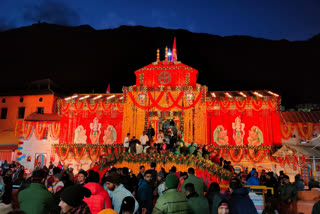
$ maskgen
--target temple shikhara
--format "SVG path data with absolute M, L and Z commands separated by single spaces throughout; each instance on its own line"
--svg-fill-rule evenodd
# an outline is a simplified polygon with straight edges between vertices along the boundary
M 53 108 L 49 111 L 31 113 L 22 119 L 16 121 L 15 132 L 18 139 L 15 156 L 26 168 L 33 169 L 37 161 L 47 165 L 51 161 L 56 163 L 59 161 L 72 167 L 77 171 L 81 168 L 86 169 L 93 167 L 96 162 L 113 154 L 121 155 L 124 151 L 122 142 L 129 132 L 131 139 L 134 135 L 137 139 L 151 126 L 154 130 L 153 142 L 157 142 L 157 135 L 162 131 L 168 143 L 173 139 L 180 139 L 188 146 L 194 143 L 198 146 L 208 145 L 210 151 L 231 162 L 236 171 L 244 171 L 246 167 L 276 171 L 283 170 L 292 177 L 299 172 L 307 179 L 308 175 L 318 173 L 318 164 L 315 157 L 320 157 L 318 150 L 310 148 L 294 140 L 301 139 L 306 142 L 319 134 L 319 122 L 308 114 L 302 118 L 300 113 L 295 112 L 297 120 L 292 117 L 293 113 L 280 111 L 281 97 L 277 94 L 268 90 L 242 91 L 208 91 L 208 87 L 197 83 L 199 72 L 195 69 L 179 61 L 175 44 L 170 56 L 166 48 L 164 52 L 165 58 L 160 60 L 160 51 L 157 50 L 155 61 L 135 71 L 136 81 L 135 85 L 123 87 L 123 93 L 83 94 L 77 94 L 67 97 L 54 96 L 50 99 Z M 181 161 L 177 164 L 188 166 L 187 162 Z M 315 113 L 314 118 L 319 118 L 320 114 Z M 124 156 L 123 161 L 130 162 Z M 209 164 L 204 168 L 213 166 Z M 214 78 L 212 84 L 214 88 Z

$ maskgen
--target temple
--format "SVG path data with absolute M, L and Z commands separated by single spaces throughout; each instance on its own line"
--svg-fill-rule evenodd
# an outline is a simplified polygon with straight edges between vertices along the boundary
M 166 47 L 164 59 L 160 60 L 160 51 L 157 50 L 155 61 L 148 65 L 135 71 L 137 84 L 123 88 L 123 93 L 81 94 L 77 94 L 67 97 L 56 97 L 52 102 L 53 108 L 52 112 L 43 112 L 30 114 L 25 119 L 17 121 L 16 132 L 20 137 L 18 149 L 16 153 L 17 158 L 26 168 L 33 169 L 37 161 L 48 165 L 49 161 L 61 161 L 77 170 L 81 168 L 88 169 L 103 157 L 113 152 L 122 153 L 123 138 L 129 133 L 138 139 L 150 126 L 154 128 L 155 132 L 153 140 L 157 142 L 157 134 L 162 130 L 167 140 L 180 139 L 187 144 L 208 145 L 210 150 L 232 163 L 236 170 L 244 171 L 246 167 L 276 171 L 284 170 L 292 177 L 306 167 L 309 171 L 313 167 L 315 172 L 315 163 L 306 165 L 306 159 L 319 155 L 317 150 L 309 157 L 301 150 L 294 149 L 290 155 L 286 154 L 273 155 L 292 137 L 293 126 L 297 127 L 301 135 L 305 135 L 306 141 L 319 132 L 319 124 L 306 121 L 298 123 L 291 123 L 284 119 L 280 110 L 281 98 L 278 94 L 268 90 L 244 91 L 208 91 L 208 87 L 197 83 L 199 72 L 195 69 L 178 61 L 177 52 L 174 44 L 171 59 Z

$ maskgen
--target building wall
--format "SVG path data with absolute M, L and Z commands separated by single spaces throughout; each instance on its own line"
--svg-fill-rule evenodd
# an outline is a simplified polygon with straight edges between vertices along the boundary
M 0 96 L 0 114 L 2 108 L 6 108 L 8 109 L 7 114 L 7 118 L 5 119 L 0 119 L 0 130 L 3 129 L 14 129 L 17 121 L 25 118 L 30 114 L 34 112 L 36 112 L 38 107 L 44 107 L 44 113 L 52 113 L 52 108 L 54 101 L 54 95 L 49 94 L 51 95 L 35 95 L 13 96 Z M 25 111 L 24 118 L 19 119 L 18 116 L 19 107 L 25 107 Z M 20 98 L 23 98 L 23 102 L 20 102 Z M 42 101 L 38 100 L 42 97 Z M 5 102 L 3 103 L 3 99 L 5 99 Z

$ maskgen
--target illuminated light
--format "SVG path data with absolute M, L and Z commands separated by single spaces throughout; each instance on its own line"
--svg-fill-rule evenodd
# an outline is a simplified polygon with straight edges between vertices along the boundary
M 244 97 L 248 97 L 242 92 L 239 92 L 240 95 Z
M 232 98 L 232 96 L 227 92 L 224 94 L 226 95 L 230 98 Z
M 262 97 L 264 96 L 259 93 L 255 91 L 254 93 L 253 91 L 254 94 L 260 97 Z
M 122 100 L 124 97 L 123 96 L 118 99 Z
M 216 97 L 215 93 L 213 92 L 210 94 L 214 97 Z
M 94 100 L 98 99 L 102 97 L 102 95 L 99 95 L 94 98 L 92 99 Z
M 72 99 L 72 97 L 68 97 L 64 99 L 67 100 L 65 101 Z
M 80 98 L 79 100 L 82 100 L 87 98 L 91 96 L 90 95 L 86 95 L 86 96 Z
M 279 95 L 271 91 L 268 91 L 266 92 L 274 96 L 278 97 Z
M 114 95 L 110 95 L 112 96 L 107 97 L 107 100 L 112 98 L 116 96 Z
M 173 54 L 170 52 L 169 51 L 167 55 L 170 56 Z
M 73 99 L 79 96 L 77 95 L 75 95 L 71 97 Z

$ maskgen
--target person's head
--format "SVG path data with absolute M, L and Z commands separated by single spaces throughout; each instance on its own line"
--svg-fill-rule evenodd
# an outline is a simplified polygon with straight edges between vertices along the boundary
M 150 164 L 151 168 L 156 168 L 156 163 L 155 162 L 151 162 L 151 166 Z
M 162 181 L 164 180 L 164 173 L 163 172 L 159 172 L 157 175 L 157 181 L 161 182 Z
M 142 167 L 141 165 L 139 169 L 141 173 L 144 173 L 145 172 L 145 168 L 142 164 Z
M 31 179 L 32 183 L 43 183 L 45 179 L 45 172 L 42 170 L 36 170 L 32 172 L 32 174 Z
M 172 166 L 170 170 L 171 173 L 176 173 L 177 170 L 175 166 Z
M 194 168 L 190 167 L 189 169 L 188 167 L 188 174 L 190 175 L 194 175 L 195 173 L 195 172 Z
M 127 137 L 130 137 L 130 133 L 127 133 Z
M 118 173 L 114 172 L 110 173 L 106 178 L 106 180 L 105 178 L 107 188 L 111 191 L 114 191 L 120 184 L 120 175 Z
M 265 175 L 267 180 L 270 180 L 271 178 L 270 174 L 266 173 Z
M 218 183 L 214 182 L 212 182 L 209 187 L 208 192 L 208 193 L 213 192 L 220 192 L 220 187 Z
M 124 176 L 129 175 L 129 169 L 127 167 L 123 167 L 122 170 L 122 175 Z
M 253 177 L 258 177 L 258 174 L 255 170 L 253 173 Z
M 165 181 L 165 185 L 167 189 L 176 189 L 178 185 L 179 181 L 179 179 L 176 175 L 172 174 L 168 174 L 166 177 Z
M 188 196 L 193 193 L 195 192 L 195 188 L 193 183 L 187 183 L 184 188 L 185 188 L 185 192 L 186 196 Z
M 54 182 L 56 182 L 56 183 L 62 180 L 63 176 L 61 173 L 58 173 L 54 175 Z
M 146 135 L 146 131 L 143 131 L 143 135 Z
M 266 175 L 264 174 L 266 173 L 264 169 L 263 169 L 261 173 L 262 175 Z
M 150 170 L 147 170 L 144 175 L 144 179 L 147 183 L 151 183 L 152 179 L 152 172 L 154 171 Z
M 87 178 L 87 182 L 98 183 L 99 183 L 100 179 L 100 176 L 98 172 L 94 171 L 93 171 L 91 172 L 90 172 L 88 177 Z
M 79 171 L 78 176 L 78 178 L 77 179 L 80 184 L 84 183 L 88 175 L 86 171 Z
M 41 162 L 38 162 L 37 165 L 39 168 L 41 166 Z
M 284 175 L 284 171 L 281 170 L 280 172 L 280 176 L 283 176 Z
M 285 184 L 289 184 L 290 182 L 290 181 L 288 176 L 284 174 L 282 178 L 282 182 Z
M 295 181 L 297 181 L 301 180 L 301 178 L 300 174 L 296 174 L 295 177 Z
M 59 204 L 62 213 L 68 213 L 74 210 L 82 204 L 83 202 L 84 197 L 88 197 L 87 198 L 91 196 L 91 191 L 88 189 L 80 185 L 74 185 L 67 187 L 61 194 L 61 200 Z
M 229 184 L 230 191 L 234 191 L 236 189 L 242 188 L 242 186 L 241 181 L 237 178 L 232 178 Z
M 135 200 L 132 196 L 128 196 L 124 198 L 122 202 L 119 214 L 124 214 L 122 213 L 128 214 L 132 214 L 134 212 L 135 206 Z
M 160 130 L 160 134 L 164 133 L 162 132 L 164 131 Z
M 228 201 L 224 199 L 219 203 L 217 213 L 220 214 L 229 214 L 229 210 Z

